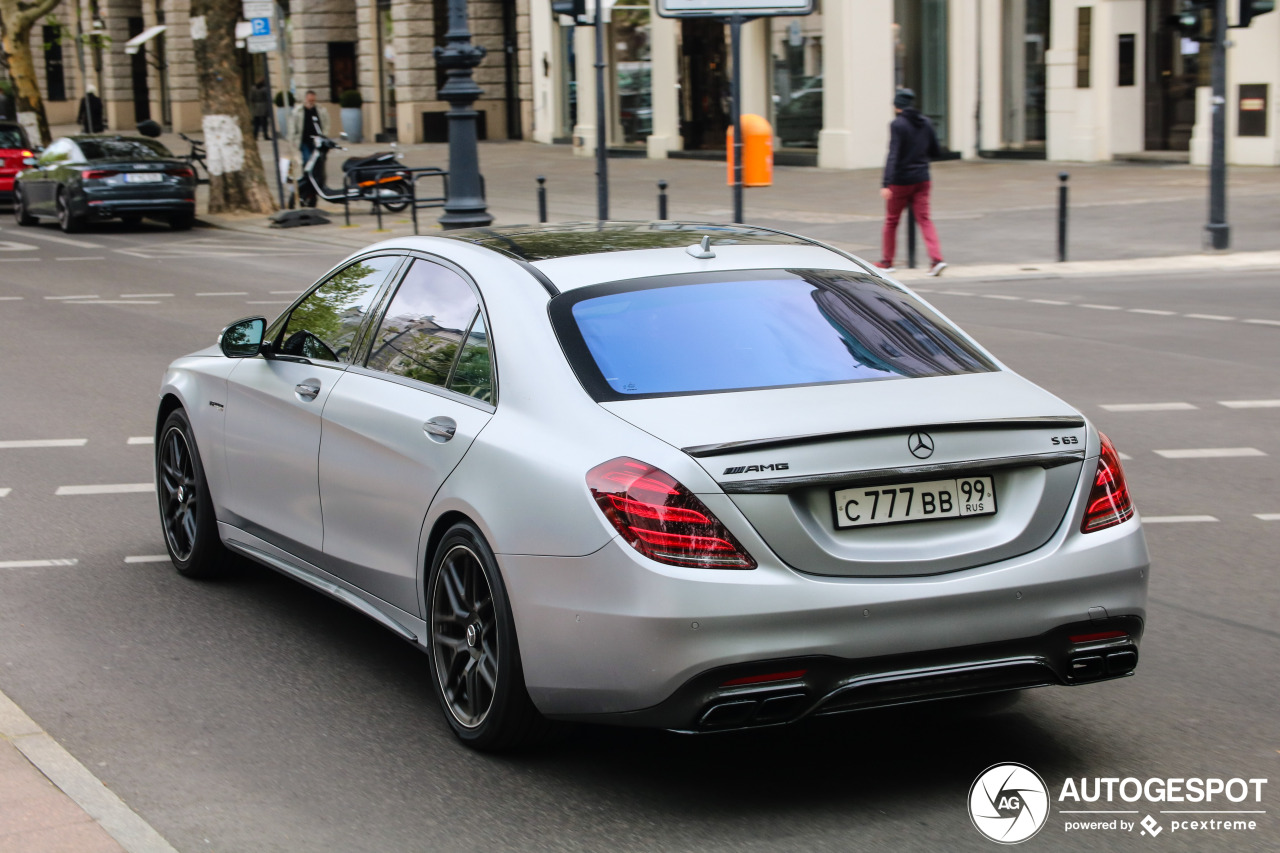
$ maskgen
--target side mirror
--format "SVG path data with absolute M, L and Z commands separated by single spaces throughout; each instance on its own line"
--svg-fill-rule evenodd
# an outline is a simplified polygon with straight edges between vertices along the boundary
M 219 336 L 219 345 L 224 355 L 229 358 L 249 358 L 258 355 L 261 351 L 266 322 L 264 317 L 254 317 L 240 320 L 226 327 Z

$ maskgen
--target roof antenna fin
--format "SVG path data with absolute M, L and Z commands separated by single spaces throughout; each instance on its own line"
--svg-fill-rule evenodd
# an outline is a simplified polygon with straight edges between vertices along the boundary
M 702 237 L 701 243 L 689 246 L 686 250 L 692 257 L 700 259 L 706 259 L 715 258 L 716 254 L 710 249 L 711 236 L 707 235 Z

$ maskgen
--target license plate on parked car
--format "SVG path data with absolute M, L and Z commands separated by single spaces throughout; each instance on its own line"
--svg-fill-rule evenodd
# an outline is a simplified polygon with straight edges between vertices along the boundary
M 836 528 L 843 528 L 993 514 L 997 511 L 993 477 L 985 476 L 833 490 Z
M 126 173 L 125 178 L 128 183 L 145 183 L 158 182 L 162 181 L 164 176 L 159 173 Z

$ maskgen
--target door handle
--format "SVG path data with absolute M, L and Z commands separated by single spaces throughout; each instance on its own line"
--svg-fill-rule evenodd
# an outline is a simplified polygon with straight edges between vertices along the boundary
M 314 400 L 318 395 L 320 391 L 320 384 L 319 380 L 311 379 L 295 385 L 295 393 L 301 398 L 307 401 Z
M 452 439 L 455 435 L 457 426 L 455 421 L 450 417 L 440 416 L 431 419 L 424 423 L 423 428 L 430 439 L 439 443 L 443 443 Z

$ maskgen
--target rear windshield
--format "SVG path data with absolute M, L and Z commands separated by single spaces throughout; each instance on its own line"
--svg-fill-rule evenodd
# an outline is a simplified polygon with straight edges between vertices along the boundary
M 76 141 L 87 160 L 153 160 L 171 158 L 172 154 L 162 144 L 150 140 L 132 139 L 104 139 L 81 139 Z
M 550 303 L 552 320 L 569 360 L 588 392 L 599 401 L 831 383 L 939 376 L 993 371 L 997 367 L 933 311 L 912 296 L 865 273 L 824 270 L 773 270 L 670 276 L 598 285 L 561 294 Z
M 25 135 L 20 127 L 7 126 L 9 127 L 0 127 L 0 149 L 23 149 L 28 147 Z

